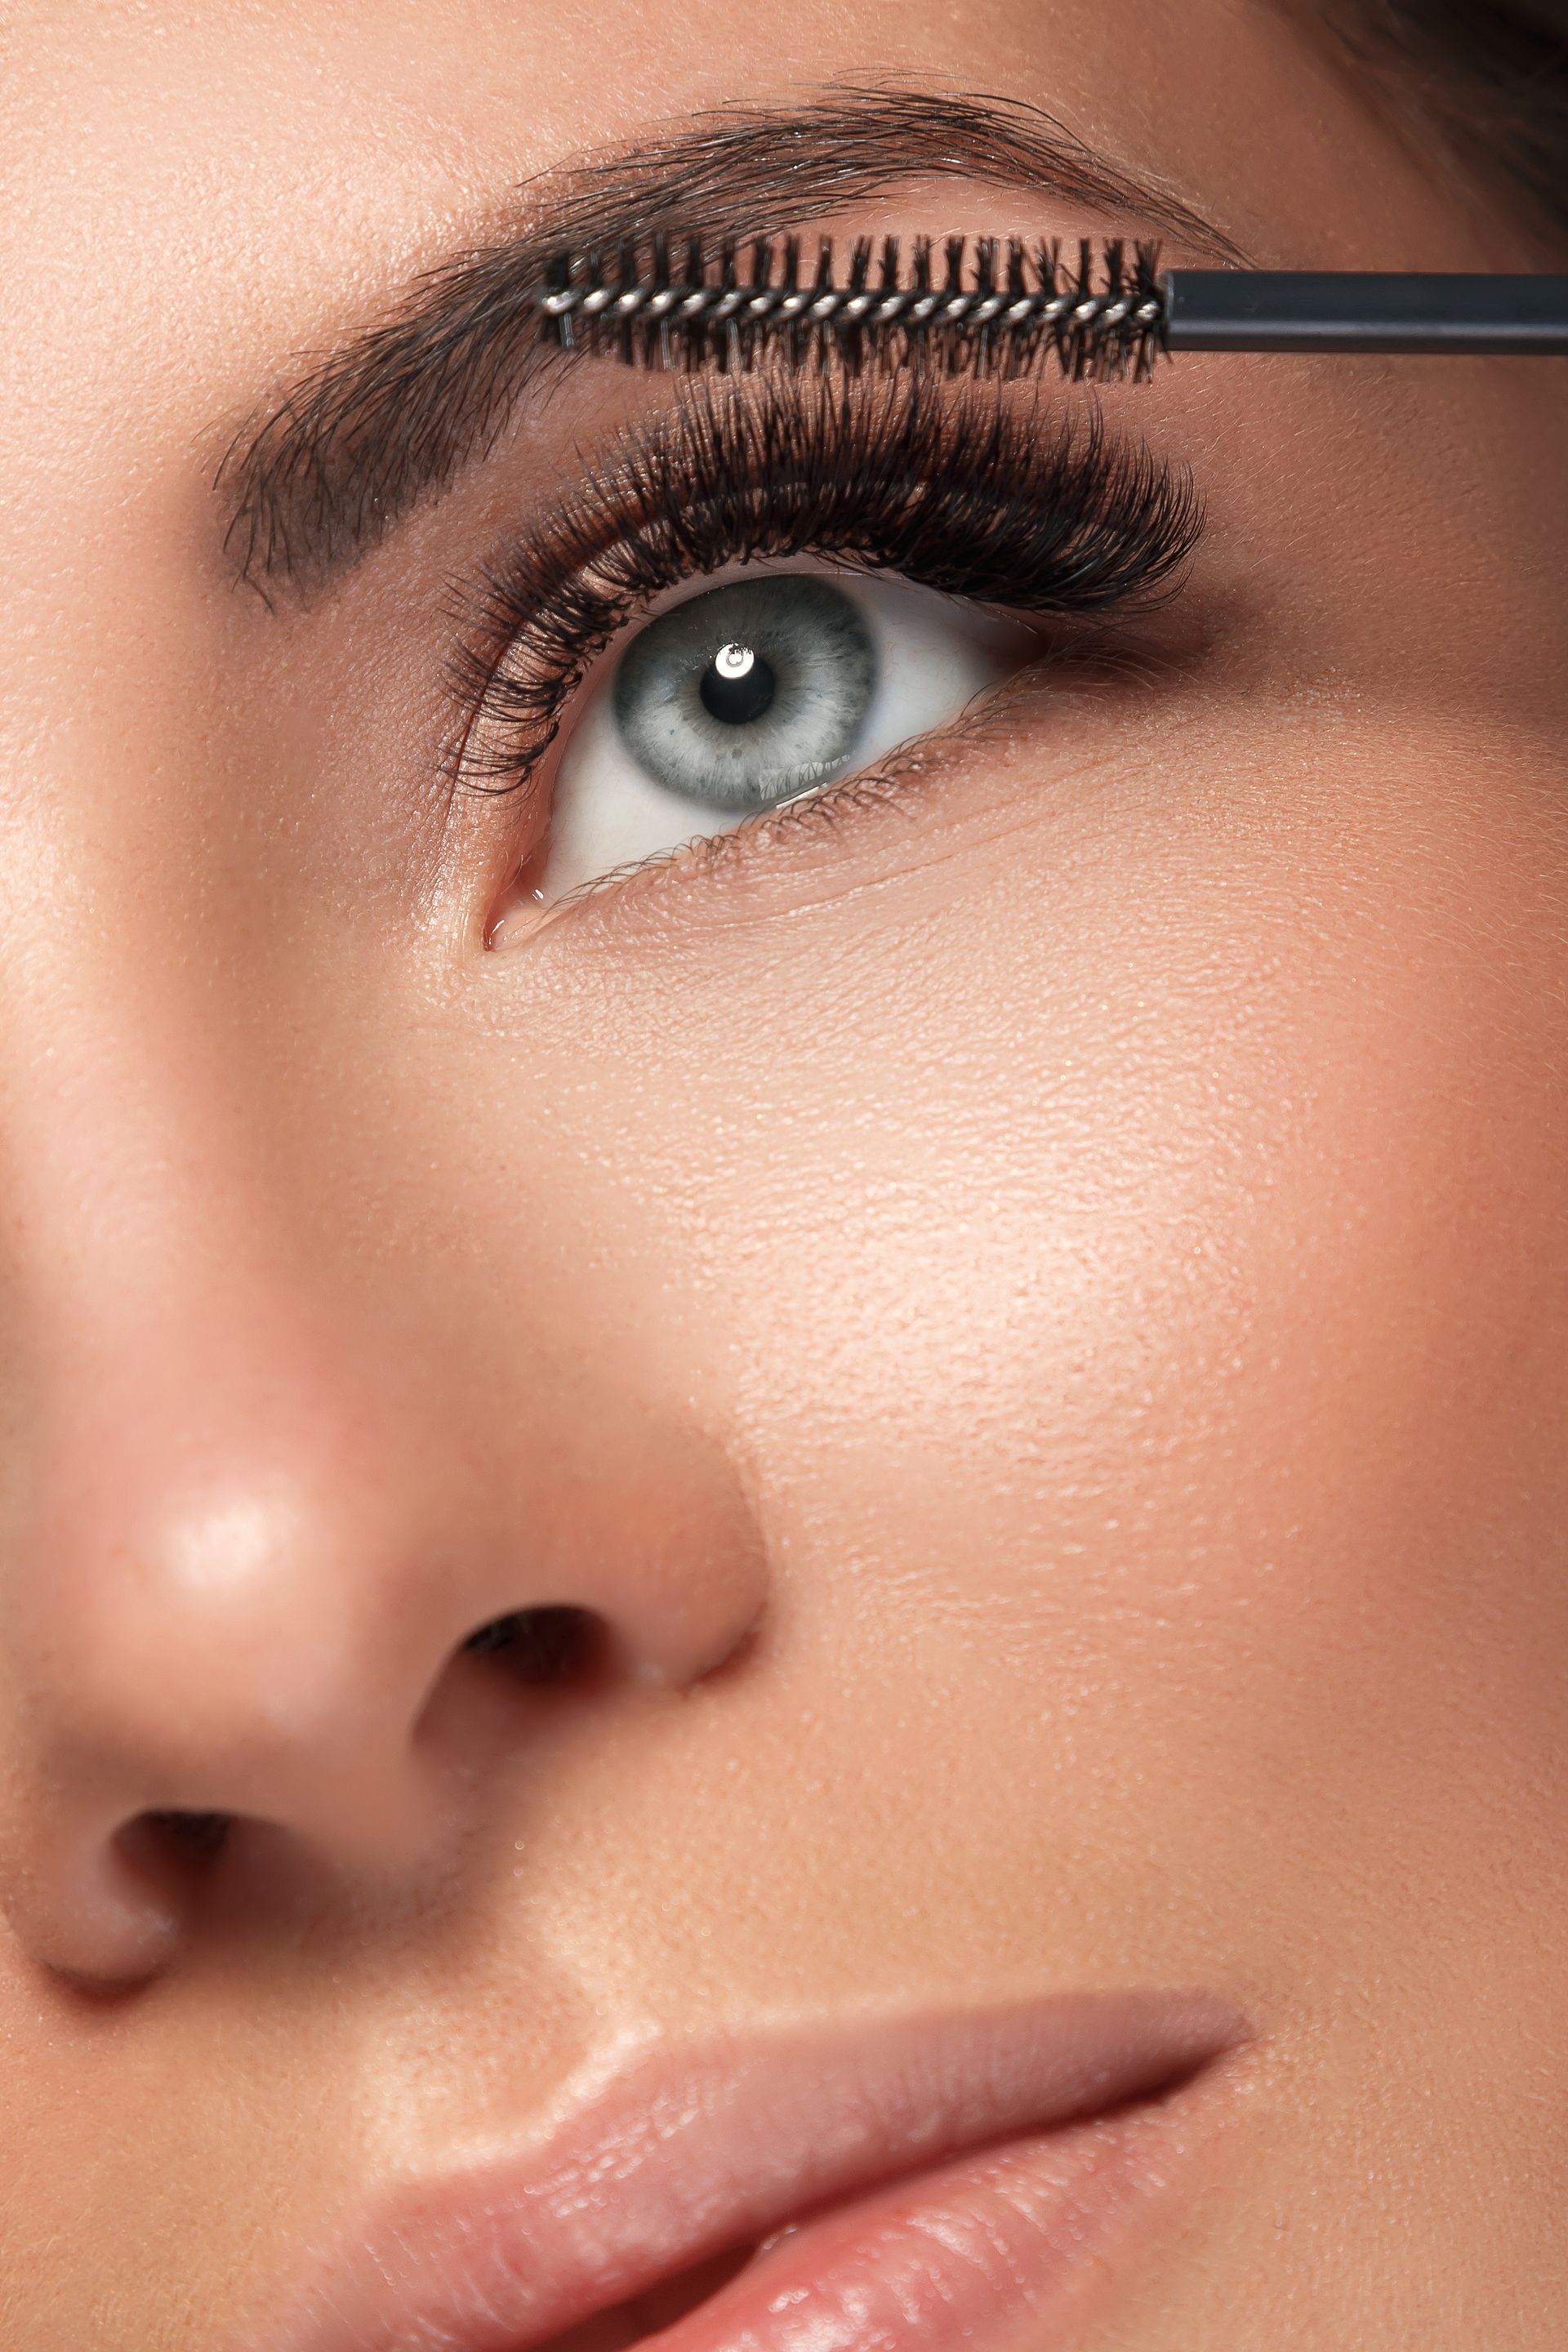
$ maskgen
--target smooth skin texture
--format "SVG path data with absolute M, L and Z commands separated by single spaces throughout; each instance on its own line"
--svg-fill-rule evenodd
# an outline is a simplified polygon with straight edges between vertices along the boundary
M 1198 475 L 1211 523 L 1163 664 L 1119 685 L 1033 683 L 975 733 L 922 749 L 903 800 L 609 891 L 500 952 L 483 939 L 520 848 L 504 806 L 446 805 L 435 782 L 442 583 L 571 473 L 574 442 L 669 390 L 609 371 L 406 522 L 312 610 L 269 612 L 224 572 L 212 454 L 308 352 L 353 330 L 533 173 L 720 104 L 872 75 L 1028 97 L 1204 210 L 1265 267 L 1559 268 L 1488 203 L 1404 146 L 1260 0 L 801 4 L 784 29 L 710 0 L 256 0 L 250 6 L 23 0 L 0 31 L 0 2335 L 26 2352 L 206 2352 L 272 2298 L 307 2241 L 368 2189 L 531 2126 L 571 2072 L 621 2032 L 1146 1984 L 1216 1987 L 1257 2023 L 1247 2098 L 1181 2221 L 1124 2266 L 1085 2352 L 1545 2352 L 1564 2341 L 1568 1944 L 1568 677 L 1562 664 L 1567 393 L 1555 362 L 1190 361 L 1104 400 Z M 613 1645 L 585 1681 L 531 1690 L 461 1644 L 494 1617 L 545 1601 L 596 1611 Z M 1046 200 L 942 184 L 889 194 L 841 226 L 1079 231 Z M 179 1867 L 132 1826 L 155 1807 L 241 1817 L 212 1870 Z

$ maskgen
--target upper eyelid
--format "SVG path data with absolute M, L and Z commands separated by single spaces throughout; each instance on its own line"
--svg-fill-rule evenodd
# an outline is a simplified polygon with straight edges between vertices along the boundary
M 1172 587 L 1202 533 L 1205 509 L 1190 476 L 1154 457 L 1142 443 L 1109 434 L 1099 408 L 1055 407 L 1055 436 L 1039 428 L 1040 394 L 1027 425 L 997 392 L 984 445 L 966 434 L 947 458 L 956 409 L 973 404 L 973 390 L 956 394 L 924 377 L 866 394 L 847 383 L 828 390 L 753 378 L 716 402 L 710 383 L 616 438 L 610 467 L 591 466 L 581 487 L 560 493 L 510 552 L 453 586 L 453 619 L 468 623 L 448 662 L 448 688 L 468 717 L 461 737 L 465 747 L 507 651 L 524 633 L 566 643 L 558 600 L 580 596 L 579 635 L 601 624 L 591 655 L 637 606 L 636 553 L 662 530 L 679 552 L 692 542 L 673 494 L 694 474 L 705 478 L 693 487 L 739 509 L 749 495 L 755 525 L 789 486 L 774 461 L 783 454 L 806 463 L 834 442 L 869 461 L 858 481 L 827 482 L 818 510 L 846 512 L 876 488 L 876 463 L 892 469 L 910 452 L 927 472 L 906 472 L 889 501 L 896 523 L 899 496 L 921 489 L 940 499 L 947 478 L 933 461 L 942 455 L 949 473 L 970 463 L 977 488 L 993 459 L 1040 492 L 1039 510 L 1047 512 L 1053 487 L 1069 532 L 1085 512 L 1101 530 L 1100 557 L 1124 555 L 1121 582 L 1110 561 L 1102 602 L 1149 604 L 1163 581 Z M 710 568 L 700 545 L 693 560 L 652 574 L 653 592 Z M 606 564 L 618 549 L 629 576 L 584 590 L 595 564 Z M 857 544 L 851 530 L 839 549 L 802 537 L 782 552 L 842 552 Z M 1020 500 L 998 528 L 1019 530 Z M 517 714 L 539 693 L 531 688 L 513 698 Z M 905 499 L 912 525 L 920 520 L 918 497 Z M 885 554 L 865 568 L 900 568 Z M 1142 571 L 1142 593 L 1127 585 Z

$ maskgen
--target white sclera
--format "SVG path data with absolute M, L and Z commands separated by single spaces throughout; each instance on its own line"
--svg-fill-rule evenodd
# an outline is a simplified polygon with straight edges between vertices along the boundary
M 809 793 L 874 764 L 900 744 L 929 733 L 955 719 L 977 695 L 1013 673 L 1039 645 L 1036 633 L 905 580 L 799 562 L 745 567 L 691 584 L 686 594 L 704 593 L 716 585 L 787 572 L 826 576 L 853 602 L 871 636 L 877 657 L 877 680 L 856 739 L 831 777 L 812 783 Z M 550 845 L 533 903 L 545 905 L 613 870 L 699 837 L 723 834 L 747 821 L 746 814 L 686 799 L 654 782 L 633 759 L 617 727 L 611 688 L 612 664 L 595 688 L 562 756 L 554 785 Z M 717 663 L 735 655 L 746 649 L 726 646 Z

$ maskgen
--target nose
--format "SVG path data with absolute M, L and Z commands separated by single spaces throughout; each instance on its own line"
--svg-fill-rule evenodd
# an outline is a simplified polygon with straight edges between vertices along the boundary
M 628 1694 L 688 1687 L 742 1647 L 763 1605 L 763 1554 L 738 1476 L 713 1443 L 591 1349 L 505 1301 L 455 1309 L 439 1279 L 380 1286 L 332 1241 L 331 1214 L 305 1218 L 258 1176 L 242 1132 L 208 1112 L 200 1140 L 153 1132 L 160 1080 L 132 1084 L 119 1065 L 33 1099 L 9 1121 L 7 1191 L 16 1207 L 0 1270 L 10 1432 L 0 1454 L 0 1896 L 12 1930 L 37 1962 L 91 1986 L 125 1986 L 171 1964 L 190 1931 L 216 1841 L 225 1874 L 263 1853 L 330 1883 L 401 1890 L 448 1865 L 472 1808 L 498 1802 L 510 1749 L 525 1775 L 529 1726 L 542 1705 L 584 1739 Z

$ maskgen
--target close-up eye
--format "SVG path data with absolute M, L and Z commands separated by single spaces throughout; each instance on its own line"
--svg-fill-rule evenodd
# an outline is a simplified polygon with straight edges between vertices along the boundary
M 528 902 L 546 906 L 591 881 L 698 836 L 718 835 L 863 769 L 954 718 L 1039 649 L 1037 632 L 927 588 L 883 577 L 802 564 L 735 577 L 686 596 L 630 630 L 577 690 L 578 714 L 563 735 L 549 796 L 548 838 L 522 886 Z
M 990 689 L 1039 657 L 1114 646 L 1136 619 L 1179 601 L 1204 526 L 1204 499 L 1188 468 L 1108 423 L 1099 405 L 1055 406 L 1036 388 L 949 387 L 917 375 L 881 391 L 762 376 L 728 395 L 700 389 L 618 438 L 609 458 L 516 535 L 479 578 L 451 583 L 459 635 L 447 681 L 456 709 L 471 713 L 458 761 L 464 782 L 521 803 L 518 868 L 489 929 L 491 945 L 509 944 L 565 898 L 696 840 L 817 795 L 955 722 Z

